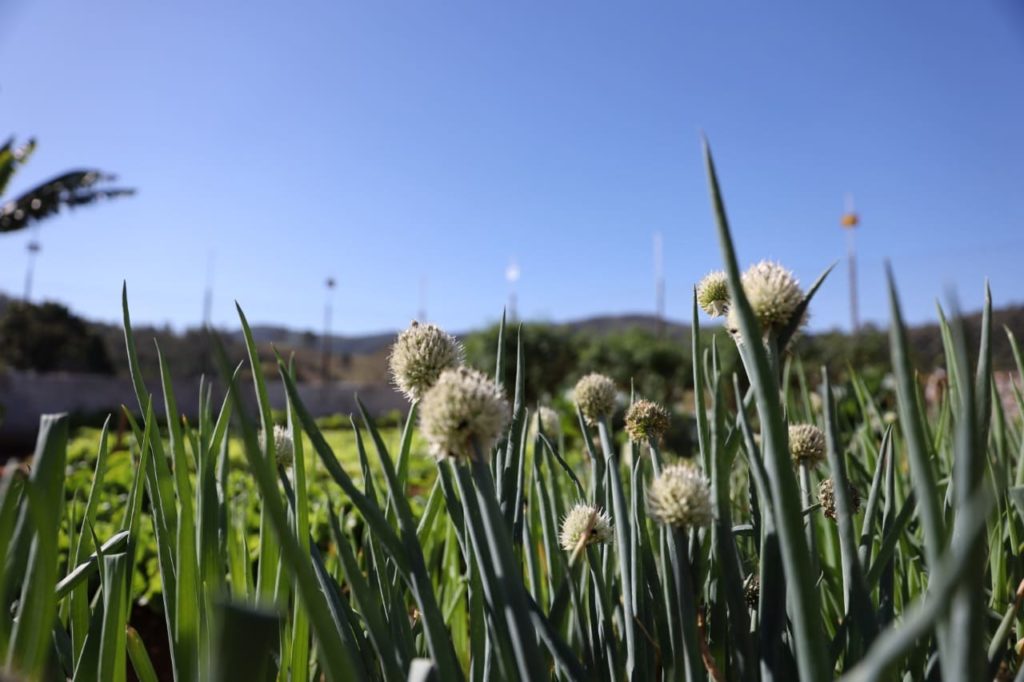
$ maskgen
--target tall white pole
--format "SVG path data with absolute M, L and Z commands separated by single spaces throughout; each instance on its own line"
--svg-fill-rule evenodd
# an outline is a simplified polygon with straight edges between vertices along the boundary
M 427 322 L 427 289 L 428 281 L 426 275 L 421 275 L 419 282 L 419 302 L 417 316 L 418 322 Z
M 333 293 L 336 283 L 334 277 L 328 277 L 325 282 L 326 292 L 326 296 L 324 314 L 324 329 L 322 355 L 322 369 L 321 367 L 322 380 L 325 385 L 329 383 L 329 365 L 332 346 L 331 331 L 333 297 Z
M 212 318 L 213 285 L 215 262 L 215 254 L 212 250 L 208 255 L 208 262 L 206 284 L 203 301 L 203 311 L 202 320 L 204 328 L 211 328 Z
M 506 279 L 509 286 L 509 294 L 507 315 L 509 320 L 514 321 L 518 319 L 517 308 L 516 285 L 520 277 L 521 271 L 514 257 L 512 258 L 505 272 Z
M 659 336 L 663 334 L 665 323 L 665 288 L 663 254 L 663 239 L 661 231 L 656 231 L 653 236 L 654 273 L 655 277 L 655 308 L 657 327 L 657 332 Z
M 27 245 L 28 257 L 23 300 L 27 303 L 30 302 L 32 292 L 36 259 L 41 249 L 41 244 L 38 238 L 38 222 L 33 228 L 33 236 Z
M 855 232 L 860 220 L 854 208 L 853 198 L 851 194 L 846 194 L 846 209 L 841 219 L 841 225 L 847 233 L 847 249 L 849 284 L 851 327 L 852 333 L 857 333 L 860 327 L 858 303 Z

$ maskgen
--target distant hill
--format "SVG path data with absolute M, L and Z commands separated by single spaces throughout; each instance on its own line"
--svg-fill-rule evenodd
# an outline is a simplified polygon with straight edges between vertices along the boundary
M 321 335 L 311 331 L 298 331 L 286 327 L 271 325 L 256 325 L 251 328 L 256 343 L 271 343 L 292 348 L 299 347 L 318 350 L 321 348 Z M 332 348 L 334 352 L 357 355 L 372 354 L 389 345 L 393 340 L 397 332 L 382 333 L 356 336 L 331 335 Z M 243 340 L 242 331 L 230 332 L 231 337 L 240 342 Z
M 551 323 L 552 327 L 571 333 L 579 332 L 588 334 L 605 335 L 636 328 L 656 333 L 664 323 L 665 331 L 670 337 L 687 338 L 690 328 L 688 324 L 667 320 L 662 323 L 654 315 L 636 314 L 600 315 L 567 322 Z M 321 350 L 321 335 L 311 331 L 300 331 L 281 326 L 256 324 L 252 328 L 253 336 L 258 343 L 271 343 L 282 347 Z M 372 355 L 391 346 L 399 330 L 356 336 L 332 335 L 331 340 L 333 352 L 352 355 Z M 243 339 L 241 330 L 228 333 L 229 338 L 241 343 Z M 464 337 L 476 331 L 452 332 L 458 337 Z
M 889 367 L 888 329 L 867 325 L 856 336 L 837 330 L 810 334 L 799 341 L 799 351 L 806 365 L 824 364 L 834 368 L 841 368 L 848 364 L 855 367 L 869 365 Z M 1024 305 L 1011 305 L 992 311 L 992 363 L 995 370 L 1013 371 L 1017 367 L 1006 331 L 1012 332 L 1019 344 L 1024 342 Z M 928 372 L 944 365 L 944 350 L 939 323 L 912 326 L 908 331 L 908 343 L 915 366 L 922 372 Z M 965 325 L 969 342 L 973 349 L 978 346 L 982 314 L 976 312 L 965 315 Z
M 331 367 L 331 378 L 363 384 L 375 384 L 388 382 L 387 357 L 391 346 L 398 333 L 397 331 L 357 336 L 331 335 L 332 358 Z M 552 328 L 568 335 L 581 334 L 598 338 L 637 328 L 654 333 L 664 324 L 666 336 L 682 340 L 689 339 L 689 325 L 671 321 L 660 322 L 654 315 L 627 314 L 598 316 L 562 323 L 551 323 Z M 276 325 L 257 325 L 251 329 L 258 344 L 296 351 L 300 374 L 311 380 L 318 380 L 322 355 L 321 336 L 309 331 L 298 331 Z M 241 348 L 243 343 L 241 330 L 226 335 Z M 473 330 L 465 332 L 452 332 L 459 338 L 465 338 L 478 332 Z
M 842 369 L 847 363 L 857 366 L 864 364 L 888 366 L 888 334 L 886 330 L 868 325 L 856 337 L 838 330 L 807 334 L 799 340 L 801 354 L 808 365 L 823 364 Z M 398 330 L 362 335 L 333 335 L 331 341 L 331 360 L 328 372 L 330 379 L 365 384 L 381 383 L 387 381 L 386 364 L 388 350 Z M 179 334 L 167 328 L 140 326 L 136 329 L 141 363 L 146 371 L 158 372 L 155 348 L 150 340 L 155 338 L 177 376 L 194 376 L 215 371 L 206 332 L 195 328 Z M 294 353 L 300 379 L 315 382 L 323 377 L 321 336 L 311 330 L 297 330 L 273 324 L 258 324 L 252 329 L 265 363 L 274 363 L 272 346 L 287 356 Z M 656 333 L 664 326 L 664 335 L 687 343 L 691 325 L 675 320 L 660 321 L 649 313 L 594 316 L 571 321 L 547 323 L 553 330 L 571 335 L 580 334 L 596 338 L 635 329 Z M 1004 328 L 1013 332 L 1019 340 L 1024 336 L 1024 305 L 1012 305 L 993 311 L 993 364 L 996 369 L 1011 370 L 1015 365 Z M 917 367 L 928 372 L 943 362 L 943 347 L 938 325 L 934 323 L 912 327 L 908 332 Z M 127 375 L 122 328 L 118 325 L 89 323 L 103 338 L 117 374 Z M 219 330 L 231 357 L 242 358 L 246 355 L 241 330 Z M 971 342 L 976 344 L 981 314 L 975 311 L 966 317 Z M 1 317 L 11 299 L 0 295 L 0 313 Z M 455 334 L 464 339 L 478 330 Z M 0 367 L 3 363 L 3 349 L 0 349 Z
M 656 334 L 663 326 L 665 333 L 670 337 L 688 338 L 690 331 L 690 325 L 670 320 L 660 320 L 655 315 L 639 314 L 626 314 L 622 315 L 610 315 L 596 316 L 568 322 L 557 325 L 574 332 L 602 335 L 612 334 L 629 329 L 642 329 Z

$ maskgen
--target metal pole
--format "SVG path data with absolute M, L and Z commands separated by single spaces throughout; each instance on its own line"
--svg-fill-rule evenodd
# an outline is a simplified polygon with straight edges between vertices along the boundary
M 208 255 L 208 262 L 206 282 L 206 287 L 204 292 L 203 303 L 202 323 L 204 328 L 212 328 L 213 283 L 215 254 L 211 251 Z
M 653 237 L 655 282 L 656 332 L 659 337 L 663 336 L 665 327 L 665 288 L 663 264 L 663 245 L 661 232 L 655 232 Z
M 427 275 L 422 275 L 420 279 L 419 288 L 419 306 L 417 318 L 419 322 L 427 322 Z
M 208 262 L 206 284 L 203 300 L 202 328 L 208 332 L 213 330 L 212 323 L 213 285 L 214 269 L 214 252 L 210 251 L 208 255 Z M 212 371 L 213 367 L 211 355 L 211 344 L 205 343 L 203 349 L 201 367 L 201 372 L 204 376 Z
M 848 266 L 849 274 L 850 300 L 851 325 L 853 333 L 858 333 L 860 325 L 859 321 L 858 300 L 857 273 L 856 262 L 855 229 L 848 229 L 847 234 Z
M 507 315 L 510 321 L 514 321 L 518 320 L 517 309 L 516 285 L 521 273 L 520 269 L 514 257 L 506 269 L 506 279 L 509 285 L 509 298 Z
M 37 255 L 41 250 L 41 245 L 38 239 L 38 223 L 33 229 L 33 236 L 27 245 L 28 257 L 23 300 L 27 303 L 30 302 L 33 285 L 35 263 Z
M 332 310 L 332 292 L 335 286 L 335 279 L 329 276 L 326 281 L 326 297 L 324 315 L 324 331 L 322 343 L 322 363 L 321 372 L 322 380 L 325 385 L 329 382 L 329 378 L 330 358 L 332 346 L 331 332 Z
M 856 261 L 855 231 L 860 221 L 859 217 L 854 208 L 853 198 L 851 194 L 847 194 L 845 199 L 846 209 L 841 219 L 840 224 L 847 233 L 847 248 L 851 325 L 851 332 L 856 334 L 860 328 L 858 309 Z

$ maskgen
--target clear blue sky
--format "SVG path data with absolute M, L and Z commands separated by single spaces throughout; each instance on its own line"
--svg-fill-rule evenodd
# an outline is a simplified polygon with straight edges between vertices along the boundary
M 935 301 L 955 286 L 966 309 L 979 307 L 984 277 L 990 277 L 997 304 L 1024 301 L 1024 18 L 1013 0 L 924 0 L 852 2 L 279 2 L 273 3 L 4 0 L 0 13 L 0 133 L 39 138 L 39 151 L 11 188 L 14 192 L 72 166 L 91 165 L 115 172 L 140 193 L 131 199 L 74 212 L 43 225 L 35 297 L 62 300 L 90 318 L 117 320 L 121 279 L 127 279 L 135 318 L 180 327 L 199 323 L 209 255 L 215 254 L 214 322 L 235 325 L 232 299 L 239 298 L 251 319 L 317 329 L 321 326 L 326 275 L 336 276 L 335 330 L 346 334 L 399 328 L 417 313 L 419 280 L 428 278 L 428 317 L 456 331 L 497 318 L 507 298 L 504 269 L 513 256 L 522 268 L 519 296 L 522 317 L 564 320 L 599 313 L 653 310 L 652 233 L 664 233 L 669 316 L 688 318 L 692 283 L 720 263 L 699 150 L 700 129 L 712 139 L 743 265 L 768 256 L 791 266 L 805 284 L 846 252 L 838 222 L 845 192 L 853 192 L 864 221 L 858 235 L 863 317 L 885 323 L 883 261 L 891 257 L 910 319 L 933 318 Z M 842 263 L 813 306 L 813 329 L 848 324 L 846 269 Z M 24 282 L 26 234 L 0 237 L 0 290 L 19 296 Z

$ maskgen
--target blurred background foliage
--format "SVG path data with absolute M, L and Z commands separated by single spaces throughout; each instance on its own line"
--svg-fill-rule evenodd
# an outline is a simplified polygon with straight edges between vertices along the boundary
M 634 315 L 588 319 L 570 323 L 526 322 L 521 324 L 528 404 L 549 403 L 563 395 L 581 375 L 591 371 L 605 371 L 622 387 L 632 386 L 637 394 L 666 404 L 683 403 L 692 387 L 690 327 L 672 322 L 659 322 L 654 316 Z M 123 331 L 120 326 L 87 321 L 59 303 L 32 304 L 0 296 L 0 366 L 40 372 L 61 371 L 129 375 L 122 351 Z M 886 328 L 867 324 L 856 334 L 835 330 L 805 334 L 796 340 L 793 349 L 807 367 L 826 366 L 837 380 L 848 378 L 851 365 L 869 383 L 878 383 L 887 371 L 889 347 Z M 364 337 L 334 337 L 328 379 L 366 385 L 388 384 L 387 357 L 394 334 L 385 333 Z M 168 327 L 139 327 L 154 338 L 180 378 L 211 374 L 212 366 L 206 332 L 198 327 L 181 331 Z M 284 353 L 294 353 L 299 381 L 322 381 L 322 339 L 316 333 L 267 327 L 258 342 L 262 358 L 273 360 L 273 347 Z M 907 329 L 916 365 L 925 374 L 945 365 L 941 334 L 936 323 Z M 493 375 L 498 323 L 461 335 L 469 363 Z M 720 328 L 709 325 L 703 335 L 702 353 L 715 337 L 724 371 L 732 371 L 737 359 L 734 345 Z M 1024 338 L 1024 306 L 1009 306 L 993 312 L 993 326 Z M 1005 334 L 995 334 L 992 347 L 994 370 L 1013 370 L 1014 360 Z M 145 344 L 139 348 L 140 364 L 147 375 L 159 373 L 155 345 Z M 509 323 L 504 341 L 506 357 L 515 358 L 518 325 Z M 230 352 L 243 352 L 238 332 L 219 330 Z M 965 318 L 971 342 L 976 344 L 981 317 L 976 313 Z M 507 363 L 502 381 L 511 387 L 514 363 Z
M 0 355 L 2 363 L 16 369 L 44 372 L 59 371 L 111 374 L 115 371 L 103 337 L 80 318 L 71 313 L 65 306 L 50 302 L 37 305 L 21 302 L 12 302 L 6 309 L 0 320 Z

